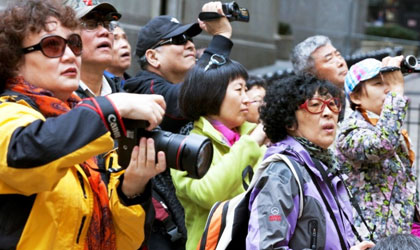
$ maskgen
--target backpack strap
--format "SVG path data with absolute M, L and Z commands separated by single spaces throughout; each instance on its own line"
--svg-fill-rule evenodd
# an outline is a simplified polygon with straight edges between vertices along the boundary
M 265 159 L 260 165 L 255 174 L 256 178 L 253 178 L 250 185 L 250 189 L 251 188 L 255 186 L 255 183 L 261 174 L 270 163 L 278 161 L 282 161 L 288 166 L 292 173 L 296 182 L 297 182 L 299 190 L 299 212 L 298 219 L 302 216 L 304 204 L 304 196 L 303 192 L 304 188 L 303 186 L 304 182 L 303 176 L 299 166 L 298 163 L 286 155 L 282 154 L 275 154 Z
M 211 209 L 206 223 L 204 232 L 198 245 L 196 250 L 216 249 L 221 236 L 225 228 L 226 222 L 226 217 L 227 211 L 229 204 L 229 200 L 222 202 L 216 202 Z
M 303 184 L 304 182 L 302 173 L 299 166 L 298 166 L 297 162 L 292 159 L 291 159 L 285 155 L 281 154 L 279 155 L 289 168 L 291 171 L 298 185 L 299 191 L 299 211 L 298 218 L 301 218 L 303 211 L 304 200 L 303 189 L 304 191 Z

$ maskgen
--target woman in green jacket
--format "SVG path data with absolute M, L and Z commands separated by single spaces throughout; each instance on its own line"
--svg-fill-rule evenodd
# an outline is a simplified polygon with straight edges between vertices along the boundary
M 185 116 L 195 121 L 193 130 L 190 132 L 206 136 L 212 141 L 214 152 L 212 163 L 206 175 L 200 179 L 195 179 L 188 177 L 186 172 L 171 170 L 172 175 L 178 197 L 185 209 L 185 217 L 188 236 L 186 249 L 196 249 L 204 229 L 207 217 L 212 206 L 215 202 L 229 199 L 240 193 L 245 191 L 243 173 L 257 165 L 266 150 L 263 144 L 266 138 L 261 125 L 257 126 L 246 121 L 248 110 L 249 100 L 246 94 L 246 81 L 248 77 L 247 71 L 243 66 L 220 55 L 214 54 L 208 62 L 203 61 L 204 65 L 197 65 L 188 73 L 180 94 L 180 107 Z

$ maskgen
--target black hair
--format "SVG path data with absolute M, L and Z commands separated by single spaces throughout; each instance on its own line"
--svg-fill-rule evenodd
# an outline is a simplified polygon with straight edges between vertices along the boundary
M 401 249 L 408 250 L 419 250 L 420 248 L 420 238 L 411 234 L 394 234 L 380 240 L 371 250 L 397 250 Z
M 249 75 L 249 77 L 247 81 L 246 82 L 247 89 L 249 90 L 253 87 L 256 86 L 261 87 L 265 89 L 267 88 L 267 83 L 265 79 L 261 77 L 254 75 Z
M 260 108 L 260 118 L 264 125 L 264 129 L 268 137 L 273 143 L 284 139 L 287 135 L 287 129 L 295 125 L 298 126 L 295 114 L 301 104 L 303 104 L 306 100 L 312 98 L 317 91 L 321 96 L 329 94 L 333 97 L 342 99 L 343 95 L 341 90 L 333 84 L 325 80 L 320 80 L 310 75 L 294 76 L 285 77 L 273 82 L 267 89 L 263 104 Z
M 205 68 L 209 60 L 200 60 L 200 63 L 195 65 L 187 74 L 180 91 L 179 102 L 179 107 L 184 116 L 192 120 L 198 120 L 200 116 L 213 115 L 218 115 L 220 111 L 220 108 L 225 96 L 228 85 L 231 81 L 241 77 L 246 81 L 248 78 L 248 73 L 244 66 L 237 62 L 226 58 L 226 63 L 220 66 L 212 65 L 206 72 Z

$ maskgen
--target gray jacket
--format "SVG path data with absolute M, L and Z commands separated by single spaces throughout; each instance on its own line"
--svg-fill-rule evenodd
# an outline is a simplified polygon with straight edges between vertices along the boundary
M 250 217 L 246 242 L 247 249 L 315 249 L 329 249 L 341 249 L 338 233 L 343 236 L 348 250 L 354 243 L 354 237 L 350 223 L 344 215 L 340 213 L 336 203 L 328 187 L 322 179 L 322 175 L 316 168 L 308 152 L 294 138 L 288 137 L 286 139 L 273 145 L 266 153 L 266 157 L 275 153 L 287 154 L 299 164 L 304 182 L 304 203 L 302 216 L 298 219 L 299 207 L 299 188 L 289 168 L 282 162 L 275 162 L 268 167 L 257 182 L 250 196 Z M 337 193 L 341 207 L 351 222 L 353 221 L 350 202 L 344 186 L 338 177 L 332 177 L 332 183 Z M 335 227 L 326 207 L 304 164 L 308 166 L 317 180 L 321 189 L 333 211 L 339 227 L 339 232 Z

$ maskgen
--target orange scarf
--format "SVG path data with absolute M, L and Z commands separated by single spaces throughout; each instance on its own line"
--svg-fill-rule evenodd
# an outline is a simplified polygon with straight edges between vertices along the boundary
M 411 165 L 413 165 L 415 158 L 415 152 L 411 149 L 411 145 L 407 130 L 406 129 L 402 129 L 401 132 L 402 135 L 406 144 L 408 150 L 408 154 Z M 358 111 L 360 111 L 362 115 L 365 119 L 367 121 L 375 127 L 378 121 L 378 118 L 373 118 L 369 117 L 366 111 L 367 110 L 361 109 L 363 108 L 358 108 Z
M 85 244 L 85 249 L 94 250 L 100 249 L 103 250 L 107 250 L 116 249 L 116 238 L 115 231 L 112 219 L 112 215 L 109 206 L 109 202 L 107 188 L 101 177 L 99 172 L 97 171 L 98 167 L 94 159 L 92 158 L 80 164 L 88 178 L 90 186 L 92 190 L 94 203 L 92 218 L 89 227 L 87 237 Z M 7 80 L 6 85 L 6 89 L 23 94 L 28 97 L 36 103 L 40 112 L 46 117 L 56 117 L 69 111 L 78 104 L 81 100 L 77 95 L 72 94 L 68 100 L 64 102 L 54 96 L 52 92 L 35 86 L 23 80 L 23 77 L 15 77 Z

